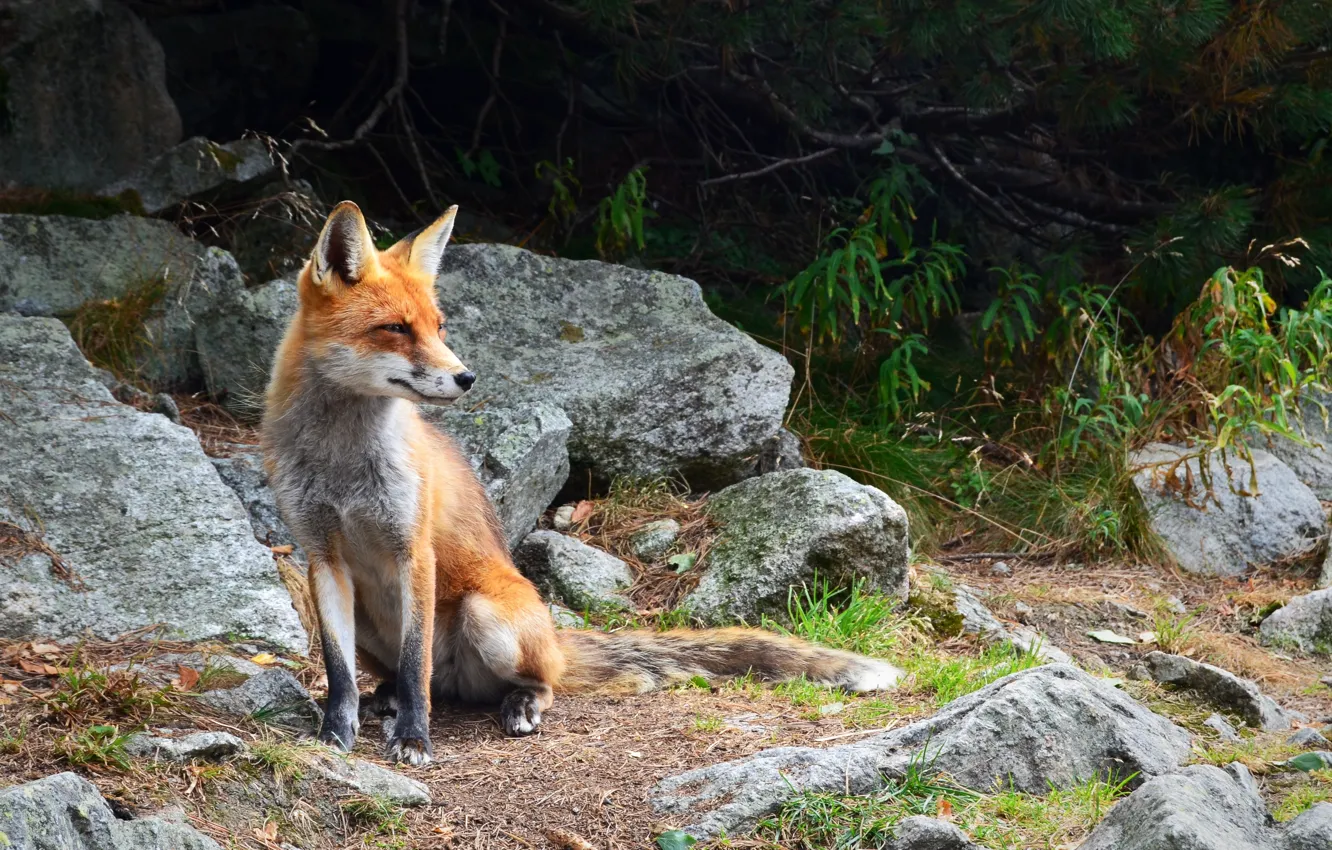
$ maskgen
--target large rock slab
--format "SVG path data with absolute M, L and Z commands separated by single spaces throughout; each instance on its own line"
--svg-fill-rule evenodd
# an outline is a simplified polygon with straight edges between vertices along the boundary
M 194 323 L 228 293 L 245 288 L 235 261 L 225 251 L 196 244 L 166 222 L 126 215 L 97 220 L 58 216 L 0 215 L 0 311 L 32 316 L 72 316 L 82 305 L 141 298 L 147 305 L 141 342 L 135 356 L 137 377 L 161 388 L 196 387 L 204 378 L 196 351 Z
M 281 517 L 263 465 L 262 451 L 257 447 L 243 447 L 235 446 L 228 457 L 214 457 L 210 458 L 222 481 L 234 491 L 248 511 L 255 538 L 269 547 L 291 545 L 295 551 L 300 546 Z M 297 559 L 304 561 L 303 552 Z
M 586 544 L 576 538 L 553 531 L 537 530 L 528 535 L 514 552 L 515 564 L 548 598 L 553 598 L 578 611 L 610 609 L 634 609 L 626 594 L 635 579 L 627 564 L 614 556 Z
M 513 391 L 538 391 L 566 411 L 574 426 L 569 446 L 572 463 L 606 475 L 654 476 L 680 471 L 697 484 L 708 486 L 737 480 L 749 470 L 762 443 L 780 430 L 794 371 L 786 360 L 713 315 L 705 306 L 698 284 L 684 278 L 597 262 L 553 259 L 504 245 L 460 245 L 446 252 L 437 288 L 450 325 L 450 345 L 478 376 L 476 391 L 482 394 L 507 383 Z
M 260 719 L 269 724 L 314 733 L 322 717 L 322 712 L 299 681 L 287 669 L 271 668 L 250 676 L 244 682 L 231 688 L 208 690 L 199 697 L 200 702 L 222 712 L 239 717 Z
M 1214 706 L 1229 709 L 1241 716 L 1248 725 L 1266 731 L 1281 731 L 1291 728 L 1291 718 L 1273 699 L 1262 693 L 1254 682 L 1239 677 L 1222 668 L 1176 655 L 1153 650 L 1142 659 L 1154 681 L 1198 692 Z
M 165 84 L 165 64 L 162 48 L 142 21 L 117 0 L 31 0 L 4 4 L 6 40 L 0 43 L 0 76 L 6 83 L 0 103 L 0 155 L 4 181 L 23 186 L 93 191 L 143 166 L 147 161 L 181 139 L 181 120 Z
M 682 603 L 694 616 L 708 623 L 755 621 L 763 614 L 785 620 L 790 589 L 817 580 L 844 587 L 863 580 L 867 588 L 900 598 L 906 598 L 909 545 L 906 512 L 883 492 L 830 470 L 796 469 L 751 478 L 720 491 L 708 501 L 708 513 L 719 525 L 717 542 L 708 552 L 701 581 Z
M 421 410 L 426 419 L 453 438 L 485 488 L 503 526 L 510 548 L 518 546 L 565 485 L 570 473 L 568 445 L 572 424 L 560 407 L 538 401 L 522 407 L 480 406 L 465 398 L 460 404 L 447 407 L 424 405 Z
M 925 762 L 965 787 L 987 792 L 997 785 L 1026 793 L 1041 794 L 1095 777 L 1133 778 L 1133 783 L 1176 770 L 1189 753 L 1190 734 L 1108 684 L 1067 665 L 1050 665 L 1013 674 L 949 704 L 934 717 L 857 742 L 823 749 L 790 747 L 764 751 L 748 758 L 697 769 L 661 781 L 650 794 L 657 811 L 687 825 L 684 830 L 701 839 L 749 828 L 760 818 L 777 811 L 784 802 L 804 792 L 867 794 L 882 787 L 886 779 L 903 777 L 911 765 Z
M 92 782 L 72 773 L 61 773 L 43 779 L 0 790 L 0 846 L 17 850 L 221 850 L 217 844 L 188 825 L 151 818 L 119 820 Z
M 128 191 L 138 196 L 145 213 L 155 214 L 176 206 L 189 199 L 216 199 L 228 189 L 235 189 L 273 175 L 277 167 L 265 144 L 257 139 L 243 139 L 220 144 L 201 137 L 193 137 L 160 154 L 133 174 L 102 188 L 102 194 L 116 196 Z
M 264 397 L 275 352 L 298 305 L 296 274 L 248 289 L 242 284 L 225 287 L 217 294 L 205 315 L 201 316 L 195 328 L 195 341 L 209 393 L 231 412 L 244 420 L 258 421 L 262 416 Z M 238 267 L 236 281 L 240 280 Z
M 1312 554 L 1325 534 L 1328 527 L 1318 498 L 1278 457 L 1260 449 L 1252 449 L 1253 467 L 1231 452 L 1228 466 L 1216 451 L 1209 455 L 1210 494 L 1203 483 L 1202 469 L 1197 457 L 1180 462 L 1190 450 L 1159 443 L 1149 445 L 1133 455 L 1134 481 L 1148 509 L 1153 530 L 1182 568 L 1189 572 L 1225 576 L 1241 575 L 1251 567 Z M 1253 472 L 1257 474 L 1258 492 L 1247 495 Z
M 1292 598 L 1287 604 L 1264 619 L 1259 628 L 1260 639 L 1264 644 L 1311 653 L 1327 655 L 1332 654 L 1332 589 L 1325 589 Z
M 1274 825 L 1247 769 L 1237 763 L 1225 769 L 1207 765 L 1193 765 L 1176 774 L 1152 778 L 1115 807 L 1078 850 L 1271 850 L 1320 850 L 1332 846 L 1332 804 L 1320 803 L 1285 825 Z
M 74 637 L 88 631 L 106 638 L 159 623 L 172 635 L 190 640 L 242 633 L 301 652 L 308 642 L 268 550 L 255 541 L 243 506 L 218 477 L 194 434 L 159 415 L 142 413 L 115 401 L 74 345 L 65 327 L 56 320 L 0 315 L 0 428 L 0 517 L 36 530 L 84 586 L 54 576 L 52 560 L 39 552 L 22 556 L 0 573 L 0 637 Z
M 310 765 L 315 772 L 324 779 L 338 783 L 362 794 L 386 800 L 400 806 L 418 806 L 430 804 L 432 800 L 428 787 L 422 782 L 366 761 L 338 753 L 316 753 L 311 759 Z

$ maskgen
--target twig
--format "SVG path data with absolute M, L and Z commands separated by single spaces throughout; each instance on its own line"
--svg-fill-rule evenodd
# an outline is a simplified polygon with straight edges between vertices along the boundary
M 762 176 L 783 168 L 812 162 L 824 158 L 837 152 L 839 148 L 830 147 L 799 157 L 779 160 L 759 169 L 747 172 L 735 173 L 701 181 L 698 186 L 703 187 L 719 185 L 735 181 Z
M 499 73 L 503 49 L 507 34 L 507 17 L 502 16 L 499 21 L 498 32 L 492 55 L 490 78 L 491 88 L 488 96 L 478 113 L 472 139 L 472 145 L 468 152 L 469 158 L 479 149 L 485 121 L 489 112 L 494 106 L 498 98 L 499 88 Z
M 981 207 L 997 219 L 999 223 L 1030 237 L 1034 236 L 1030 224 L 1022 222 L 1002 207 L 999 203 L 969 180 L 947 157 L 937 143 L 931 140 L 928 144 L 928 148 L 942 169 L 969 194 L 979 202 Z
M 1004 559 L 1013 559 L 1026 557 L 1029 553 L 1015 552 L 982 552 L 976 553 L 942 554 L 934 556 L 937 561 L 970 561 Z

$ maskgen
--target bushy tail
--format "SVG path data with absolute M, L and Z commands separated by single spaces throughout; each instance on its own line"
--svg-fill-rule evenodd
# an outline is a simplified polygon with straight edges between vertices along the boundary
M 894 687 L 905 674 L 887 662 L 753 629 L 730 628 L 713 630 L 631 631 L 612 633 L 566 629 L 557 633 L 568 663 L 556 689 L 572 693 L 602 692 L 641 693 L 702 677 L 711 682 L 751 673 L 765 681 L 787 681 L 805 676 L 812 681 L 857 692 L 884 690 Z

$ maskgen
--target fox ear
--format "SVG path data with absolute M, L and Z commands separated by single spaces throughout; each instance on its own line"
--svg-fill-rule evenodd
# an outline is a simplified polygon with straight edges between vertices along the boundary
M 313 269 L 315 280 L 320 286 L 329 286 L 334 274 L 346 285 L 353 286 L 365 277 L 367 271 L 378 262 L 376 249 L 368 230 L 363 216 L 357 205 L 349 201 L 343 201 L 333 209 L 323 228 L 313 253 Z
M 453 230 L 458 208 L 455 204 L 433 223 L 414 236 L 409 243 L 404 239 L 407 261 L 412 268 L 432 278 L 437 275 L 445 249 Z

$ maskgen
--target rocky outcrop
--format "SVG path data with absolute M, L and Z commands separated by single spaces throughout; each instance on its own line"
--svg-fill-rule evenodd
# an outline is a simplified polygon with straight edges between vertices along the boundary
M 217 475 L 192 432 L 156 414 L 146 414 L 116 402 L 75 347 L 66 329 L 57 320 L 0 315 L 0 414 L 6 436 L 0 442 L 0 518 L 28 528 L 51 553 L 35 550 L 0 571 L 0 636 L 75 637 L 87 630 L 106 638 L 154 624 L 164 624 L 168 634 L 191 640 L 238 633 L 264 639 L 301 652 L 308 642 L 268 550 L 255 541 L 244 508 Z
M 0 43 L 0 77 L 5 83 L 0 101 L 0 163 L 4 163 L 2 180 L 22 186 L 93 191 L 137 169 L 181 138 L 181 119 L 166 88 L 163 49 L 142 21 L 117 0 L 41 0 L 4 5 L 5 40 Z
M 1288 850 L 1321 850 L 1332 845 L 1332 803 L 1319 803 L 1287 824 L 1273 825 L 1253 778 L 1243 765 L 1233 764 L 1225 769 L 1207 765 L 1193 765 L 1178 773 L 1150 779 L 1125 800 L 1118 804 L 1078 850 Z
M 0 846 L 27 850 L 221 850 L 217 844 L 188 825 L 151 818 L 119 820 L 93 783 L 72 773 L 62 773 L 0 791 Z
M 188 199 L 216 200 L 227 191 L 270 177 L 276 170 L 276 165 L 266 146 L 258 139 L 245 139 L 219 144 L 202 137 L 194 137 L 175 146 L 156 157 L 130 176 L 112 183 L 102 189 L 102 194 L 116 196 L 126 192 L 134 192 L 146 213 L 155 214 L 177 206 Z
M 208 392 L 234 414 L 243 419 L 257 421 L 262 417 L 264 395 L 276 350 L 297 307 L 297 279 L 295 275 L 275 280 L 251 289 L 245 289 L 237 266 L 231 286 L 224 287 L 215 296 L 206 314 L 199 321 L 194 335 Z
M 1291 719 L 1274 700 L 1262 693 L 1254 682 L 1239 677 L 1219 667 L 1180 656 L 1153 650 L 1142 659 L 1153 680 L 1197 692 L 1213 706 L 1233 711 L 1250 726 L 1267 731 L 1288 730 L 1291 726 Z
M 1197 457 L 1186 458 L 1190 450 L 1164 444 L 1151 444 L 1133 455 L 1134 481 L 1150 513 L 1152 528 L 1179 565 L 1188 572 L 1226 576 L 1241 575 L 1251 567 L 1313 554 L 1328 530 L 1318 497 L 1277 457 L 1259 449 L 1252 450 L 1253 466 L 1231 453 L 1228 466 L 1216 451 L 1208 457 L 1209 491 Z M 1249 493 L 1253 474 L 1257 474 L 1257 491 Z
M 781 355 L 765 348 L 712 314 L 704 304 L 698 284 L 684 278 L 602 263 L 553 259 L 503 245 L 460 245 L 448 250 L 437 288 L 450 324 L 450 345 L 479 376 L 474 393 L 480 399 L 494 392 L 541 395 L 563 409 L 574 424 L 569 446 L 572 463 L 604 475 L 655 476 L 679 471 L 701 487 L 731 482 L 745 474 L 763 442 L 779 431 L 794 371 Z
M 290 545 L 298 551 L 298 543 L 282 519 L 276 504 L 275 496 L 268 484 L 261 450 L 257 447 L 245 447 L 235 446 L 227 457 L 214 457 L 210 458 L 222 481 L 235 492 L 248 512 L 255 539 L 269 547 Z M 297 551 L 297 558 L 303 562 L 305 556 Z
M 1327 655 L 1332 653 L 1332 589 L 1325 589 L 1292 598 L 1285 605 L 1264 619 L 1259 628 L 1260 639 L 1264 644 L 1297 651 Z
M 1329 418 L 1332 414 L 1332 397 L 1322 393 L 1310 392 L 1302 401 L 1298 418 L 1298 426 L 1307 445 L 1299 443 L 1279 435 L 1273 435 L 1266 439 L 1258 437 L 1255 441 L 1284 462 L 1321 500 L 1332 501 L 1332 432 L 1329 428 Z
M 528 535 L 514 553 L 515 565 L 549 598 L 553 597 L 576 611 L 611 609 L 633 609 L 633 604 L 626 594 L 633 582 L 633 574 L 623 561 L 570 536 L 551 531 L 538 530 Z
M 661 781 L 650 794 L 655 807 L 697 837 L 735 834 L 803 792 L 865 794 L 881 788 L 887 778 L 901 778 L 911 765 L 925 762 L 965 787 L 988 792 L 997 785 L 1026 793 L 1044 794 L 1096 776 L 1124 778 L 1137 782 L 1175 770 L 1190 751 L 1190 734 L 1142 706 L 1111 685 L 1066 665 L 1050 665 L 1012 674 L 951 703 L 933 717 L 850 744 L 821 749 L 793 747 L 768 750 L 747 758 L 693 770 Z
M 867 588 L 900 598 L 906 597 L 908 550 L 907 518 L 903 509 L 882 492 L 831 470 L 796 469 L 757 477 L 726 488 L 709 499 L 707 510 L 719 528 L 716 544 L 709 550 L 700 582 L 682 603 L 694 616 L 708 623 L 755 621 L 764 614 L 785 620 L 790 589 L 819 580 L 841 588 L 862 581 Z

